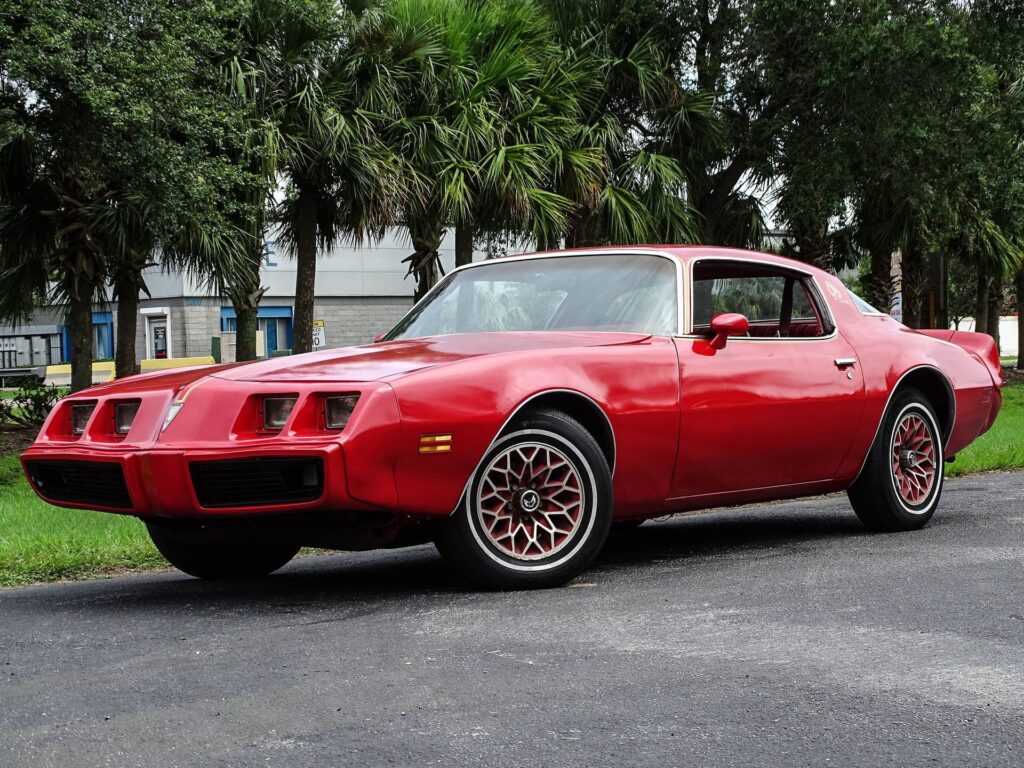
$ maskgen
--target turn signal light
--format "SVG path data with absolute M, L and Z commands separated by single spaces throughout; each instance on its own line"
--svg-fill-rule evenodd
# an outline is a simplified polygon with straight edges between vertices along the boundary
M 73 404 L 71 407 L 71 430 L 73 435 L 81 435 L 84 433 L 89 420 L 96 406 L 95 402 Z
M 419 453 L 423 454 L 434 453 L 444 453 L 452 451 L 452 434 L 431 434 L 429 435 L 421 435 L 419 442 Z

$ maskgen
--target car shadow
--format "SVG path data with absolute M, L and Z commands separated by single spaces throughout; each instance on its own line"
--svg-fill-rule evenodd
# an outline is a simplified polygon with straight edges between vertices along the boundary
M 303 612 L 315 607 L 345 608 L 346 617 L 376 612 L 398 601 L 442 600 L 481 594 L 445 563 L 431 544 L 409 548 L 369 552 L 333 553 L 300 557 L 274 575 L 265 578 L 214 582 L 194 579 L 176 571 L 126 576 L 108 580 L 25 588 L 8 594 L 8 598 L 41 590 L 58 591 L 60 600 L 36 600 L 29 609 L 47 613 L 63 610 L 130 612 L 160 610 L 191 615 L 198 609 L 216 611 L 241 607 L 255 615 Z M 600 581 L 618 571 L 651 562 L 700 568 L 706 558 L 752 558 L 781 557 L 819 542 L 867 534 L 849 509 L 841 511 L 824 502 L 782 506 L 766 505 L 655 520 L 633 530 L 614 530 L 601 554 L 578 582 Z
M 759 506 L 709 512 L 691 516 L 676 516 L 647 522 L 642 527 L 612 532 L 603 551 L 596 561 L 597 566 L 612 567 L 653 560 L 668 560 L 730 555 L 758 550 L 768 553 L 800 547 L 819 540 L 863 535 L 867 532 L 851 511 L 820 510 L 810 506 L 800 509 Z

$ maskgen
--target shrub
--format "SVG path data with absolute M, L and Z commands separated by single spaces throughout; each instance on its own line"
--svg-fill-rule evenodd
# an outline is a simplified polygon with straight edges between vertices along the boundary
M 32 377 L 26 377 L 17 381 L 18 386 L 12 399 L 0 399 L 0 424 L 8 423 L 26 427 L 39 427 L 63 394 L 57 387 L 45 385 L 42 381 Z

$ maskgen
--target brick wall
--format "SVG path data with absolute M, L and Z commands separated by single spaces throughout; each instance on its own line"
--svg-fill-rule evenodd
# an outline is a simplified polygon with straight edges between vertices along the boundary
M 370 343 L 379 334 L 391 329 L 412 307 L 412 299 L 404 297 L 331 297 L 318 299 L 315 304 L 314 319 L 325 321 L 325 333 L 328 347 L 338 347 Z

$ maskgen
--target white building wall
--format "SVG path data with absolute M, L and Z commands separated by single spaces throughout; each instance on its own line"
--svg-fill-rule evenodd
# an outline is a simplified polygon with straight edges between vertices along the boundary
M 1000 342 L 1000 356 L 1005 357 L 1015 357 L 1019 354 L 1017 324 L 1017 316 L 1005 316 L 1000 318 L 999 330 Z M 975 318 L 964 318 L 958 325 L 957 330 L 975 331 Z

